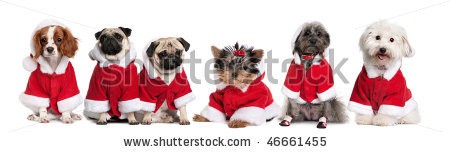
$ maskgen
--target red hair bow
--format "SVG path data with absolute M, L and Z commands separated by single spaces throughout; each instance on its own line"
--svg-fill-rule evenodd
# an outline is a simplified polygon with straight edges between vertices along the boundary
M 235 50 L 234 53 L 235 56 L 245 56 L 245 51 L 243 50 Z

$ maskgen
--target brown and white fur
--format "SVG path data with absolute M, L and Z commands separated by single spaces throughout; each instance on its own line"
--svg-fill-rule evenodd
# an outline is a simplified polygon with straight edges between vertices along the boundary
M 397 64 L 401 64 L 402 58 L 405 57 L 412 57 L 415 53 L 409 43 L 406 35 L 406 31 L 401 27 L 397 25 L 389 23 L 386 21 L 379 21 L 368 26 L 360 38 L 359 45 L 361 50 L 363 54 L 364 66 L 383 66 L 387 69 L 392 68 Z M 397 124 L 414 124 L 420 122 L 420 116 L 417 108 L 411 112 L 403 117 L 399 118 L 381 114 L 371 115 L 356 114 L 355 120 L 357 124 L 364 125 L 368 125 L 389 126 Z M 388 70 L 379 70 L 379 75 L 384 75 Z
M 33 36 L 31 44 L 34 52 L 32 52 L 33 56 L 33 62 L 46 62 L 50 67 L 47 72 L 51 73 L 56 72 L 57 68 L 64 56 L 69 58 L 73 57 L 78 49 L 78 43 L 76 38 L 72 34 L 69 29 L 65 27 L 61 24 L 55 21 L 46 21 L 49 22 L 55 22 L 55 25 L 49 25 L 37 28 Z M 39 121 L 37 122 L 46 123 L 50 122 L 50 120 L 59 119 L 64 123 L 72 123 L 76 120 L 81 120 L 81 115 L 70 112 L 63 112 L 61 116 L 54 114 L 50 111 L 45 108 L 39 108 L 32 111 L 37 111 L 37 113 L 32 114 L 27 117 L 28 120 Z M 24 66 L 31 65 L 31 64 L 24 63 Z M 49 24 L 44 22 L 40 24 Z M 24 68 L 28 69 L 31 67 L 26 67 Z
M 184 55 L 189 49 L 190 45 L 187 41 L 180 37 L 168 37 L 166 38 L 159 38 L 158 40 L 151 42 L 146 51 L 146 54 L 144 54 L 144 60 L 149 60 L 156 72 L 157 76 L 159 76 L 166 84 L 170 84 L 174 79 L 177 73 L 176 69 L 181 66 L 181 65 L 184 60 Z M 176 110 L 170 110 L 167 105 L 166 100 L 162 105 L 156 113 L 152 112 L 145 112 L 143 117 L 142 124 L 147 125 L 153 122 L 160 123 L 168 123 L 179 122 L 180 125 L 189 125 L 190 123 L 187 114 L 186 106 L 182 106 L 178 108 L 179 114 L 179 117 Z

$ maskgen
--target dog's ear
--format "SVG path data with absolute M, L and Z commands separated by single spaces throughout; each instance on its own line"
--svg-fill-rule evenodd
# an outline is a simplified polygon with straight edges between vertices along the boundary
M 35 35 L 33 36 L 33 40 L 35 55 L 34 53 L 33 60 L 35 60 L 35 62 L 42 53 L 43 49 L 43 45 L 41 44 L 41 40 L 42 30 L 44 29 L 39 29 L 41 30 L 36 31 Z
M 222 51 L 222 50 L 218 48 L 215 46 L 211 46 L 211 49 L 213 57 L 216 58 L 216 59 L 222 57 L 220 56 Z
M 255 49 L 257 50 L 254 50 L 250 53 L 249 54 L 250 61 L 254 63 L 259 63 L 262 59 L 264 55 L 264 50 L 260 49 Z
M 106 29 L 102 29 L 102 30 L 95 33 L 95 37 L 97 41 L 101 35 L 101 33 Z
M 120 27 L 118 28 L 121 29 L 128 38 L 131 34 L 132 30 L 130 28 Z
M 147 56 L 149 57 L 153 57 L 155 50 L 159 44 L 159 42 L 155 41 L 151 43 L 146 52 Z
M 177 40 L 182 44 L 185 49 L 185 51 L 188 51 L 190 47 L 190 44 L 185 40 L 181 37 L 177 38 Z
M 300 49 L 299 39 L 302 33 L 301 31 L 298 36 L 296 38 L 294 42 L 294 47 L 292 51 L 292 55 L 293 54 L 296 52 L 300 53 L 301 52 Z
M 70 58 L 74 56 L 76 51 L 78 50 L 78 45 L 77 38 L 74 37 L 70 31 L 66 28 L 62 28 L 64 35 L 63 40 L 60 47 L 61 49 L 62 54 Z
M 373 33 L 367 29 L 366 29 L 360 37 L 359 44 L 360 50 L 364 52 L 365 44 L 369 35 Z
M 415 51 L 414 50 L 411 46 L 406 36 L 404 35 L 405 36 L 401 36 L 402 40 L 404 53 L 405 57 L 413 57 L 415 55 Z

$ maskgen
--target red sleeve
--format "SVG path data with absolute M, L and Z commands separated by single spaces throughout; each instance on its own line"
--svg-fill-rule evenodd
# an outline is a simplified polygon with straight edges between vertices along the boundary
M 364 66 L 363 68 L 363 72 L 360 73 L 356 81 L 351 95 L 349 104 L 348 105 L 348 109 L 353 112 L 361 114 L 371 115 L 374 113 L 373 112 L 370 101 L 370 90 L 367 85 L 368 82 L 364 82 L 364 81 L 368 81 L 367 75 L 364 71 Z
M 139 90 L 138 83 L 139 77 L 138 79 L 137 69 L 133 62 L 131 62 L 129 66 L 130 67 L 125 70 L 125 76 L 124 89 L 122 89 L 122 97 L 120 97 L 119 101 L 125 101 L 134 99 L 139 98 Z
M 97 64 L 92 74 L 90 81 L 89 86 L 86 97 L 87 100 L 103 101 L 108 100 L 106 96 L 106 92 L 105 89 L 101 83 L 101 74 L 102 70 L 99 66 L 99 64 Z
M 142 105 L 141 110 L 149 112 L 153 112 L 155 110 L 157 99 L 156 97 L 151 95 L 150 91 L 152 91 L 151 82 L 149 82 L 149 79 L 146 68 L 142 69 L 139 75 L 139 97 Z
M 322 66 L 321 64 L 320 70 L 315 73 L 314 72 L 314 77 L 318 79 L 317 86 L 317 95 L 319 99 L 319 100 L 324 101 L 328 100 L 337 96 L 334 86 L 333 72 L 331 67 L 327 64 L 323 64 Z
M 223 113 L 225 113 L 223 106 L 223 98 L 224 94 L 223 90 L 216 90 L 215 92 L 211 93 L 209 99 L 210 99 L 209 104 L 209 106 L 214 108 L 218 110 Z
M 77 85 L 76 75 L 75 74 L 74 69 L 70 62 L 69 61 L 67 68 L 65 72 L 66 77 L 64 82 L 61 84 L 63 84 L 61 87 L 61 92 L 59 96 L 58 97 L 58 101 L 66 99 L 74 96 L 79 94 L 80 92 Z
M 194 100 L 195 99 L 195 95 L 193 94 L 188 80 L 185 72 L 183 68 L 181 75 L 180 74 L 181 79 L 178 80 L 182 82 L 177 82 L 179 85 L 179 87 L 174 97 L 174 106 L 177 108 L 181 107 Z

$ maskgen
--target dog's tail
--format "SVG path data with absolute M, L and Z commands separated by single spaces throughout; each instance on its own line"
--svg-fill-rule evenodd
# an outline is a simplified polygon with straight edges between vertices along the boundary
M 344 123 L 348 121 L 348 117 L 346 113 L 346 109 L 344 104 L 337 98 L 332 98 L 334 99 L 329 99 L 331 100 L 323 103 L 325 103 L 324 107 L 325 115 L 328 121 L 329 122 L 340 123 Z

